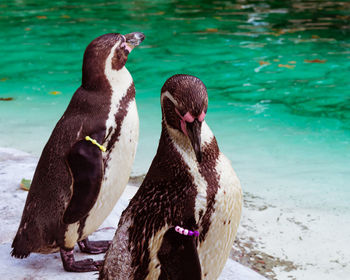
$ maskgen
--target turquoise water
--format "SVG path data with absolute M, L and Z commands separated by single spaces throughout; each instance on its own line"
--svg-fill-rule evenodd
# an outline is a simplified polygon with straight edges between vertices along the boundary
M 350 2 L 334 1 L 215 1 L 110 1 L 17 1 L 1 0 L 0 5 L 0 53 L 0 98 L 14 98 L 10 101 L 0 101 L 0 147 L 13 147 L 39 155 L 55 124 L 64 111 L 73 93 L 80 86 L 82 55 L 89 41 L 102 34 L 112 32 L 127 33 L 140 30 L 146 34 L 146 40 L 130 55 L 127 66 L 135 81 L 141 126 L 139 146 L 133 174 L 145 173 L 155 153 L 160 133 L 160 89 L 167 78 L 176 73 L 193 74 L 202 79 L 207 86 L 210 100 L 207 121 L 216 135 L 221 149 L 231 159 L 245 190 L 286 204 L 345 212 L 349 210 L 350 190 L 350 53 Z

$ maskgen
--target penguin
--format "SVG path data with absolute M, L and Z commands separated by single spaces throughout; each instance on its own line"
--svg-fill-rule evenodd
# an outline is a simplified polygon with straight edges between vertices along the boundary
M 115 236 L 110 247 L 105 256 L 104 263 L 99 276 L 100 280 L 112 279 L 135 280 L 174 280 L 197 279 L 213 280 L 218 278 L 229 256 L 239 224 L 242 210 L 242 192 L 240 182 L 228 159 L 220 151 L 215 137 L 205 121 L 208 105 L 208 97 L 206 87 L 200 79 L 194 76 L 178 74 L 173 76 L 166 81 L 161 90 L 162 129 L 157 152 L 142 184 L 122 214 Z
M 40 157 L 27 198 L 18 230 L 12 244 L 12 256 L 19 258 L 27 258 L 31 252 L 46 254 L 59 251 L 65 270 L 75 272 L 97 271 L 102 262 L 90 259 L 75 261 L 73 251 L 77 242 L 81 251 L 93 254 L 104 253 L 108 248 L 111 241 L 89 241 L 88 236 L 97 229 L 112 210 L 127 184 L 136 150 L 139 131 L 139 122 L 135 98 L 135 88 L 132 77 L 125 66 L 129 53 L 144 40 L 144 34 L 136 32 L 125 35 L 115 33 L 105 34 L 93 40 L 87 47 L 84 54 L 82 72 L 82 83 L 73 96 L 65 112 L 56 125 Z

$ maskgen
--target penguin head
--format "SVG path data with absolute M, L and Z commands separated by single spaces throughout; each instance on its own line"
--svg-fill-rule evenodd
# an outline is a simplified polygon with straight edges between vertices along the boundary
M 208 96 L 206 87 L 200 79 L 194 76 L 179 74 L 171 77 L 166 81 L 162 88 L 161 95 L 162 117 L 165 124 L 178 131 L 189 139 L 194 150 L 198 162 L 201 162 L 202 158 L 201 145 L 201 129 L 208 107 Z
M 139 32 L 135 32 L 124 35 L 117 33 L 111 33 L 103 35 L 93 40 L 87 47 L 84 54 L 82 83 L 83 87 L 91 89 L 98 88 L 105 84 L 105 75 L 106 69 L 110 69 L 113 71 L 117 71 L 123 68 L 132 49 L 140 44 L 145 38 L 144 34 Z

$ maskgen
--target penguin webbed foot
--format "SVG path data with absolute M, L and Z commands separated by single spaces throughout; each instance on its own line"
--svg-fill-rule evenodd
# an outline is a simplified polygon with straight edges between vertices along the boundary
M 100 267 L 102 267 L 103 263 L 103 260 L 95 261 L 91 258 L 78 261 L 75 261 L 73 252 L 75 251 L 73 250 L 65 250 L 61 248 L 60 251 L 61 257 L 63 264 L 64 269 L 69 272 L 82 272 L 99 271 Z
M 87 238 L 83 240 L 78 242 L 78 245 L 82 253 L 83 252 L 91 254 L 98 254 L 105 253 L 108 249 L 112 241 L 107 240 L 99 241 L 91 241 Z

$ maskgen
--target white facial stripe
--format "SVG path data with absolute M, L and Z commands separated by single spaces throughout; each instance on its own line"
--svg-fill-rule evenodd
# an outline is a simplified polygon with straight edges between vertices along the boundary
M 171 94 L 167 91 L 166 92 L 162 94 L 161 103 L 162 107 L 163 105 L 163 101 L 166 96 L 175 106 L 176 107 L 178 107 L 178 103 Z
M 112 90 L 111 105 L 107 121 L 106 122 L 106 129 L 107 127 L 106 136 L 108 133 L 109 128 L 116 129 L 115 115 L 119 108 L 121 99 L 127 94 L 128 89 L 132 83 L 132 78 L 125 66 L 119 70 L 112 69 L 112 59 L 114 55 L 115 50 L 120 46 L 121 42 L 122 41 L 118 41 L 113 47 L 106 61 L 105 66 L 105 74 L 110 84 Z M 111 132 L 110 136 L 113 134 Z

